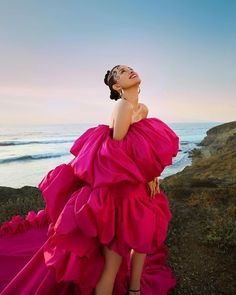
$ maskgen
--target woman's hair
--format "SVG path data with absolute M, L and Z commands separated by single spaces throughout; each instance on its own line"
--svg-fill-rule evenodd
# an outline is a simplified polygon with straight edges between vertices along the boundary
M 110 91 L 110 99 L 117 100 L 121 97 L 120 96 L 119 92 L 113 89 L 112 86 L 118 81 L 116 81 L 114 76 L 112 72 L 114 68 L 118 67 L 120 65 L 117 65 L 110 70 L 112 71 L 108 70 L 107 72 L 104 79 L 104 83 L 109 87 Z

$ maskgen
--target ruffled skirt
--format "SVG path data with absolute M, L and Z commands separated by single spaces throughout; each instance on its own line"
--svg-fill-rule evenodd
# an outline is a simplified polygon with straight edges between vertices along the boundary
M 71 194 L 56 221 L 49 224 L 45 241 L 24 267 L 15 275 L 2 292 L 1 295 L 11 294 L 38 294 L 42 295 L 63 294 L 69 294 L 92 295 L 102 273 L 105 261 L 102 247 L 105 246 L 122 256 L 122 262 L 115 281 L 113 295 L 123 295 L 128 288 L 130 277 L 130 254 L 131 248 L 140 253 L 147 253 L 141 279 L 141 295 L 162 295 L 167 294 L 168 290 L 175 287 L 176 279 L 167 263 L 168 251 L 164 243 L 172 215 L 168 205 L 168 200 L 163 191 L 156 194 L 155 198 L 151 198 L 145 183 L 133 184 L 127 181 L 119 184 L 96 188 L 86 185 L 76 190 Z M 7 235 L 3 238 L 7 239 Z

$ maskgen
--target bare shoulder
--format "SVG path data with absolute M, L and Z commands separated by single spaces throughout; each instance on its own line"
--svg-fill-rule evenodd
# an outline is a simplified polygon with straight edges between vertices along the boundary
M 133 107 L 132 104 L 127 101 L 123 100 L 122 100 L 118 102 L 116 106 L 114 115 L 115 122 L 119 125 L 126 122 L 128 124 L 132 123 L 131 122 L 132 115 L 133 111 Z
M 118 100 L 115 107 L 116 109 L 120 109 L 124 110 L 122 109 L 132 110 L 133 108 L 132 104 L 128 101 L 123 99 L 119 100 Z
M 132 122 L 132 118 L 133 108 L 131 104 L 129 102 L 125 101 L 122 100 L 117 103 L 114 116 L 114 122 L 113 139 L 118 140 L 120 140 L 124 138 L 128 131 L 129 127 Z
M 134 108 L 133 106 L 129 101 L 125 100 L 122 100 L 118 101 L 115 107 L 115 109 L 126 109 L 126 108 L 130 110 L 133 110 Z M 138 110 L 140 110 L 145 113 L 148 113 L 149 111 L 149 110 L 146 104 L 139 102 L 138 105 Z
M 115 120 L 118 116 L 122 116 L 122 114 L 132 113 L 131 112 L 133 111 L 133 107 L 132 104 L 125 100 L 118 100 L 115 104 L 115 105 L 112 112 L 112 119 Z
M 138 103 L 138 109 L 136 110 L 135 111 L 133 106 L 129 101 L 125 100 L 118 100 L 115 105 L 112 112 L 110 123 L 110 127 L 114 127 L 116 125 L 119 129 L 118 125 L 119 125 L 125 122 L 129 125 L 130 117 L 131 119 L 131 123 L 135 121 L 141 120 L 139 119 L 142 118 L 146 118 L 148 114 L 149 110 L 146 104 L 142 103 Z
M 145 118 L 148 114 L 149 110 L 146 104 L 142 103 L 139 103 L 140 106 L 144 115 Z

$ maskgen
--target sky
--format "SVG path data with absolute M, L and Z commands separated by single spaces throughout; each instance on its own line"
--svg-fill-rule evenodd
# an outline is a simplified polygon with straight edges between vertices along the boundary
M 149 109 L 148 117 L 157 117 L 167 122 L 229 122 L 236 119 L 236 0 L 152 0 L 118 1 L 40 0 L 8 0 L 0 2 L 0 124 L 53 124 L 76 123 L 109 123 L 112 110 L 116 102 L 109 98 L 110 92 L 103 80 L 107 70 L 118 64 L 130 65 L 139 75 L 141 79 L 139 101 L 145 103 Z

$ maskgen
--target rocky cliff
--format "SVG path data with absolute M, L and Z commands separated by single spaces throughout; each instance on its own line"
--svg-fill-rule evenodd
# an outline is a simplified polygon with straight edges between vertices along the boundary
M 160 184 L 167 194 L 173 215 L 169 230 L 167 241 L 170 253 L 170 263 L 174 270 L 178 280 L 177 288 L 170 293 L 170 295 L 199 294 L 235 294 L 236 290 L 236 121 L 217 126 L 208 130 L 206 136 L 200 143 L 197 148 L 193 149 L 190 154 L 192 158 L 192 165 L 185 167 L 182 171 L 177 173 L 162 180 Z
M 194 187 L 236 187 L 236 121 L 217 126 L 212 128 L 207 131 L 207 136 L 199 143 L 198 147 L 192 150 L 189 156 L 192 157 L 192 165 L 184 167 L 184 170 L 172 176 L 165 178 L 164 183 L 175 187 L 183 187 L 187 188 Z

